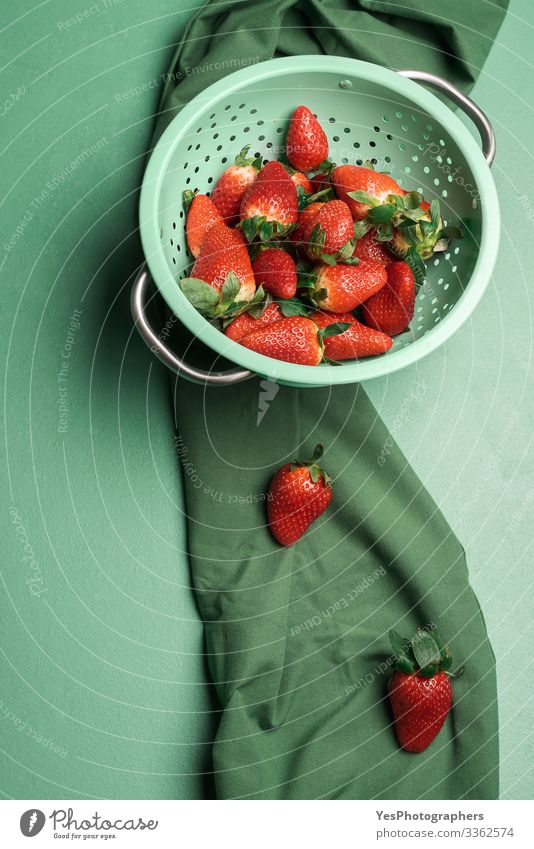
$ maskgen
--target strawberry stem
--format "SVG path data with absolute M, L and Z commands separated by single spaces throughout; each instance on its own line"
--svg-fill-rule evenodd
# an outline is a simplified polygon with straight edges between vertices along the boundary
M 332 479 L 317 463 L 323 454 L 324 448 L 323 444 L 316 444 L 312 457 L 310 459 L 303 461 L 296 460 L 291 466 L 292 471 L 300 467 L 307 467 L 312 481 L 314 483 L 316 483 L 322 478 L 327 486 L 332 483 Z

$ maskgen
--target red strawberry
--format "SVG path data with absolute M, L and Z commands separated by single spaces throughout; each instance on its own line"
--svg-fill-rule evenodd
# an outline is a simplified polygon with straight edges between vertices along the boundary
M 316 323 L 309 319 L 299 316 L 285 317 L 263 329 L 259 330 L 248 335 L 241 340 L 241 344 L 253 351 L 269 357 L 287 362 L 311 366 L 317 366 L 323 358 L 323 350 Z
M 194 258 L 198 257 L 203 240 L 208 229 L 217 221 L 222 221 L 221 215 L 209 197 L 203 194 L 194 195 L 190 190 L 183 193 L 184 203 L 187 208 L 186 231 L 186 235 L 188 247 Z
M 357 258 L 363 260 L 371 259 L 380 263 L 385 266 L 394 261 L 394 257 L 387 249 L 384 242 L 377 241 L 375 237 L 375 230 L 371 229 L 363 236 L 357 240 L 353 254 Z
M 249 334 L 261 329 L 283 318 L 277 303 L 270 303 L 258 318 L 254 318 L 249 312 L 244 312 L 230 322 L 224 331 L 226 336 L 235 341 L 239 341 Z
M 351 325 L 341 334 L 325 338 L 324 343 L 325 354 L 329 359 L 337 361 L 360 358 L 384 353 L 391 348 L 393 341 L 389 336 L 366 326 L 357 321 L 351 313 L 339 314 L 316 312 L 310 316 L 321 329 L 327 327 L 333 323 L 347 323 Z
M 296 294 L 297 286 L 297 273 L 295 264 L 292 258 L 286 251 L 276 248 L 267 248 L 259 253 L 252 265 L 257 286 L 262 286 L 264 291 L 278 298 L 291 298 Z
M 374 260 L 361 260 L 358 265 L 352 265 L 338 264 L 333 266 L 326 264 L 319 264 L 313 269 L 314 283 L 313 299 L 320 308 L 334 313 L 345 312 L 350 312 L 380 290 L 387 283 L 387 275 L 384 266 Z
M 300 185 L 306 194 L 312 194 L 312 185 L 309 178 L 303 173 L 298 171 L 294 171 L 290 176 L 296 187 L 298 192 L 298 188 Z
M 291 234 L 291 240 L 296 243 L 302 241 L 304 233 L 309 229 L 309 222 L 315 217 L 317 213 L 325 204 L 317 201 L 310 204 L 300 211 L 298 217 L 298 221 L 296 229 Z
M 371 207 L 371 203 L 356 200 L 350 197 L 348 193 L 357 192 L 363 192 L 373 199 L 375 205 L 384 203 L 390 195 L 404 195 L 405 193 L 396 182 L 389 176 L 362 166 L 345 165 L 335 167 L 331 178 L 337 195 L 340 199 L 346 202 L 350 209 L 354 220 L 363 220 Z
M 411 641 L 407 641 L 394 632 L 390 632 L 390 640 L 394 649 L 398 655 L 396 663 L 397 669 L 390 680 L 389 689 L 389 697 L 395 723 L 396 734 L 401 747 L 409 752 L 420 752 L 427 748 L 441 729 L 452 705 L 452 691 L 449 677 L 446 673 L 452 662 L 451 652 L 441 641 L 436 632 L 430 632 L 420 629 Z
M 286 140 L 286 152 L 290 163 L 297 169 L 301 171 L 309 171 L 319 166 L 328 155 L 328 140 L 317 119 L 306 106 L 298 106 L 292 114 Z
M 337 259 L 351 256 L 354 248 L 354 226 L 349 207 L 343 201 L 333 200 L 328 202 L 320 204 L 314 213 L 307 216 L 304 223 L 300 216 L 298 228 L 300 234 L 300 241 L 307 255 L 313 260 L 317 260 L 326 255 Z
M 250 242 L 257 236 L 264 242 L 275 236 L 283 235 L 290 231 L 297 222 L 298 212 L 297 190 L 294 183 L 285 168 L 278 161 L 271 161 L 264 166 L 255 181 L 246 190 L 242 198 L 240 210 L 241 225 L 246 239 Z
M 415 285 L 414 278 L 411 268 L 406 262 L 398 261 L 387 266 L 387 283 L 381 291 L 369 298 L 362 308 L 362 318 L 366 324 L 391 336 L 397 335 L 405 330 L 413 318 L 415 305 Z
M 240 232 L 229 227 L 223 221 L 212 225 L 204 238 L 199 256 L 191 271 L 191 277 L 204 281 L 217 291 L 221 290 L 228 274 L 233 271 L 241 283 L 241 288 L 238 295 L 239 299 L 247 301 L 253 298 L 256 289 L 256 285 L 248 253 L 243 236 Z
M 239 220 L 240 206 L 244 192 L 255 180 L 262 163 L 261 157 L 247 158 L 247 154 L 250 146 L 246 146 L 236 157 L 234 164 L 226 169 L 216 184 L 212 194 L 212 199 L 220 214 L 228 225 L 233 225 Z
M 396 732 L 400 746 L 410 752 L 421 752 L 429 745 L 440 730 L 452 705 L 452 692 L 449 678 L 443 671 L 430 678 L 421 677 L 417 674 L 405 674 L 397 671 L 391 679 L 389 695 L 395 722 Z
M 289 546 L 295 543 L 309 527 L 327 508 L 332 496 L 331 478 L 316 464 L 323 452 L 322 445 L 317 445 L 313 456 L 309 461 L 287 464 L 277 471 L 271 481 L 268 492 L 268 502 L 267 511 L 269 527 L 274 537 L 281 545 Z

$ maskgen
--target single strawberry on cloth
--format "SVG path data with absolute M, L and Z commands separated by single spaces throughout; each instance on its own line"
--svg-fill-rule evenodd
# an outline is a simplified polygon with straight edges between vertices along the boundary
M 303 391 L 257 380 L 222 389 L 206 389 L 178 380 L 173 383 L 180 458 L 183 470 L 192 579 L 206 631 L 207 660 L 222 709 L 212 753 L 215 785 L 218 798 L 301 799 L 490 799 L 498 796 L 497 700 L 494 658 L 478 603 L 469 585 L 463 549 L 359 386 Z M 381 3 L 338 0 L 263 0 L 225 3 L 218 0 L 203 7 L 192 20 L 170 68 L 155 139 L 184 104 L 218 78 L 238 67 L 280 55 L 329 53 L 435 72 L 468 89 L 478 74 L 503 17 L 508 2 L 449 2 L 446 20 L 421 0 Z M 394 661 L 387 635 L 394 631 L 403 656 L 406 634 L 434 634 L 437 627 L 465 674 L 451 680 L 452 703 L 439 712 L 439 733 L 425 735 L 425 749 L 415 752 L 399 745 L 398 697 L 394 719 L 389 698 Z M 326 446 L 321 464 L 332 478 L 333 495 L 327 509 L 294 545 L 282 547 L 267 528 L 266 494 L 272 477 L 281 466 L 311 454 L 317 442 Z M 430 653 L 412 674 L 433 675 L 427 684 L 414 680 L 411 692 L 433 691 L 446 674 Z M 184 331 L 175 344 L 190 345 Z

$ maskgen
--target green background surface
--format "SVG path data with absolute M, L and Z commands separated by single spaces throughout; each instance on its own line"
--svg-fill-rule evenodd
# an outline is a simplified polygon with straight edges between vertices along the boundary
M 202 628 L 189 586 L 179 474 L 166 375 L 132 331 L 127 303 L 131 276 L 141 260 L 135 210 L 156 105 L 175 43 L 197 3 L 177 11 L 178 3 L 102 0 L 91 5 L 55 0 L 38 4 L 8 2 L 3 5 L 2 33 L 1 182 L 2 355 L 6 433 L 2 501 L 4 543 L 0 653 L 0 792 L 12 798 L 196 798 L 209 792 L 210 744 L 216 720 L 215 703 L 206 682 Z M 531 52 L 534 18 L 529 0 L 512 0 L 510 11 L 473 94 L 491 117 L 499 139 L 494 174 L 501 198 L 503 223 L 501 255 L 489 291 L 470 322 L 445 346 L 415 367 L 365 386 L 379 412 L 466 547 L 473 587 L 479 596 L 498 663 L 501 729 L 501 791 L 503 798 L 530 798 L 534 789 L 532 719 L 532 617 L 530 551 L 534 494 L 532 445 L 532 321 L 529 291 L 534 221 L 534 167 L 529 144 L 534 127 Z M 61 387 L 68 408 L 60 429 L 58 398 Z M 75 309 L 80 327 L 68 329 Z

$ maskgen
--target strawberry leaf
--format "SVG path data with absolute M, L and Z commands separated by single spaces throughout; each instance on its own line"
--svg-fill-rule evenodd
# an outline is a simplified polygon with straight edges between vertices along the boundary
M 234 301 L 230 303 L 221 302 L 217 310 L 218 315 L 224 315 L 225 318 L 229 316 L 234 318 L 244 312 L 250 312 L 254 318 L 259 318 L 270 301 L 270 296 L 266 295 L 261 285 L 259 286 L 255 293 L 253 298 L 249 301 Z
M 315 289 L 316 279 L 315 275 L 305 274 L 297 274 L 297 285 L 299 289 Z
M 362 190 L 358 190 L 356 191 L 347 193 L 348 197 L 360 203 L 367 204 L 374 206 L 378 205 L 377 199 L 367 192 Z
M 440 651 L 436 642 L 430 634 L 422 629 L 419 628 L 412 642 L 413 651 L 417 662 L 420 668 L 420 673 L 423 674 L 430 668 L 437 669 L 441 660 L 440 655 Z
M 311 297 L 315 303 L 319 303 L 321 301 L 326 300 L 328 296 L 328 292 L 326 288 L 322 288 L 314 291 Z
M 399 670 L 408 674 L 413 672 L 415 669 L 411 651 L 411 644 L 409 640 L 400 636 L 396 631 L 390 630 L 388 635 L 389 641 L 396 658 L 396 666 Z
M 297 270 L 297 288 L 312 289 L 316 286 L 316 275 L 312 266 L 301 261 L 299 261 L 296 266 Z
M 405 201 L 404 196 L 392 194 L 388 196 L 389 202 L 393 203 L 401 210 L 405 208 Z
M 318 337 L 320 342 L 327 338 L 342 334 L 349 328 L 351 327 L 351 323 L 347 322 L 334 322 L 326 327 L 319 330 L 318 333 Z
M 417 222 L 423 219 L 427 216 L 427 212 L 421 206 L 413 210 L 408 209 L 402 210 L 402 216 L 411 220 Z
M 434 662 L 429 664 L 425 668 L 419 669 L 417 673 L 420 677 L 431 678 L 440 670 L 439 663 Z
M 415 283 L 417 287 L 421 287 L 424 283 L 426 279 L 426 267 L 424 262 L 414 247 L 410 247 L 406 254 L 405 260 L 410 267 L 414 276 Z
M 250 148 L 250 145 L 245 146 L 235 158 L 234 163 L 239 166 L 245 166 L 250 164 L 250 160 L 246 157 Z
M 238 294 L 241 288 L 241 283 L 236 274 L 232 271 L 230 271 L 227 276 L 223 284 L 221 292 L 222 300 L 223 303 L 230 303 L 234 301 Z
M 408 210 L 416 210 L 420 207 L 423 200 L 423 196 L 418 191 L 413 191 L 408 193 L 404 197 L 404 207 Z
M 296 187 L 297 195 L 298 207 L 299 211 L 303 210 L 310 202 L 308 199 L 309 196 L 302 185 L 298 184 Z
M 439 200 L 435 199 L 431 201 L 430 210 L 431 223 L 433 230 L 437 232 L 439 230 L 441 219 L 440 204 Z
M 331 266 L 335 266 L 336 264 L 336 259 L 332 256 L 328 254 L 322 254 L 320 258 L 323 263 Z
M 247 242 L 252 242 L 256 235 L 256 224 L 255 219 L 251 218 L 251 219 L 245 218 L 240 224 L 243 234 Z
M 261 155 L 259 154 L 254 157 L 248 157 L 248 153 L 251 145 L 247 145 L 241 150 L 239 154 L 235 157 L 234 164 L 241 167 L 250 166 L 254 167 L 256 170 L 260 170 L 262 166 L 263 162 Z
M 316 202 L 320 200 L 324 202 L 328 200 L 332 200 L 335 197 L 333 189 L 330 185 L 324 188 L 313 194 L 308 195 L 307 200 L 308 205 L 312 203 Z
M 401 233 L 405 241 L 411 246 L 415 246 L 418 240 L 417 231 L 415 222 L 405 220 L 399 224 L 398 228 Z
M 355 222 L 354 225 L 354 239 L 357 240 L 361 238 L 371 229 L 371 225 L 365 218 L 364 220 Z
M 195 196 L 195 192 L 189 190 L 185 190 L 182 194 L 183 205 L 185 213 L 188 214 L 190 206 Z
M 315 174 L 322 173 L 327 174 L 334 170 L 337 165 L 328 159 L 325 159 L 319 164 L 315 170 Z
M 205 315 L 213 316 L 220 300 L 220 295 L 214 288 L 204 281 L 194 278 L 185 278 L 180 282 L 180 286 L 184 294 L 192 305 L 200 312 Z
M 393 236 L 393 225 L 391 221 L 378 225 L 376 232 L 376 240 L 379 242 L 388 242 L 392 240 Z
M 367 221 L 374 225 L 385 223 L 391 220 L 396 212 L 396 206 L 393 204 L 381 204 L 383 205 L 376 206 L 371 209 L 367 215 Z
M 288 299 L 276 299 L 276 302 L 279 306 L 281 312 L 285 317 L 298 316 L 307 316 L 309 312 L 309 308 L 301 301 L 297 298 L 292 298 Z
M 222 319 L 223 325 L 223 330 L 238 316 L 246 311 L 255 319 L 260 318 L 263 313 L 271 301 L 270 295 L 266 295 L 262 287 L 260 285 L 251 301 L 235 301 L 226 308 L 221 304 L 217 315 Z
M 354 250 L 355 244 L 354 240 L 348 240 L 336 253 L 336 257 L 337 261 L 343 263 L 351 258 Z
M 263 220 L 259 226 L 258 230 L 258 234 L 261 241 L 264 242 L 268 241 L 272 238 L 274 230 L 273 222 Z
M 405 646 L 409 644 L 409 640 L 405 638 L 401 637 L 399 633 L 392 629 L 388 633 L 388 637 L 392 650 L 395 655 L 400 655 L 405 653 Z
M 449 670 L 452 664 L 452 653 L 448 645 L 446 644 L 437 630 L 433 630 L 432 635 L 438 647 L 440 654 L 440 668 L 443 672 Z
M 308 246 L 308 250 L 316 256 L 320 256 L 324 248 L 326 240 L 326 230 L 318 223 L 313 226 L 311 233 Z

